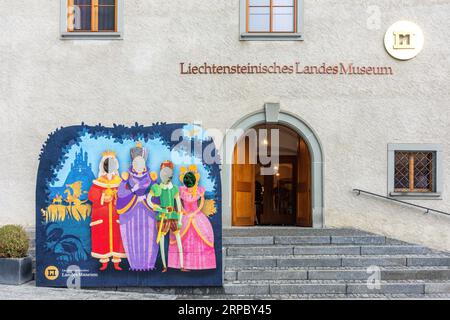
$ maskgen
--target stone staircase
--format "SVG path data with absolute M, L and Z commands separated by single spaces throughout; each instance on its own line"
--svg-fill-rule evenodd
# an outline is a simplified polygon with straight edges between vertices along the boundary
M 33 263 L 33 274 L 37 273 L 36 272 L 36 237 L 35 228 L 33 227 L 28 227 L 30 228 L 25 228 L 26 233 L 27 232 L 29 240 L 29 247 L 28 254 L 32 257 Z
M 410 244 L 361 231 L 349 229 L 322 229 L 276 228 L 234 228 L 224 230 L 223 240 L 225 259 L 225 277 L 224 292 L 229 295 L 265 298 L 352 298 L 360 297 L 369 298 L 397 297 L 401 298 L 450 297 L 450 254 L 431 250 L 421 246 Z M 379 288 L 369 289 L 368 280 L 378 270 L 380 277 Z
M 223 229 L 224 286 L 219 288 L 114 288 L 113 290 L 129 292 L 158 293 L 176 295 L 180 298 L 198 299 L 355 299 L 450 298 L 450 253 L 440 252 L 423 247 L 352 229 L 310 229 L 279 227 L 261 227 L 257 228 L 241 228 Z M 379 287 L 371 289 L 368 285 L 368 280 L 375 272 L 380 275 Z M 29 253 L 34 254 L 34 246 Z M 29 236 L 33 239 L 34 231 Z

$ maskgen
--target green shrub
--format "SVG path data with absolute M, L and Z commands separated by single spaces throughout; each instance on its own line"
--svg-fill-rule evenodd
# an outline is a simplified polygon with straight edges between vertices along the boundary
M 16 225 L 7 225 L 0 228 L 0 258 L 22 258 L 27 256 L 29 247 L 29 240 L 27 235 L 23 227 Z

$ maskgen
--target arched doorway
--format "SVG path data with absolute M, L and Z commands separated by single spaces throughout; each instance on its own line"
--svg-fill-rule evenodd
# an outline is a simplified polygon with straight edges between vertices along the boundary
M 278 124 L 261 124 L 249 129 L 235 146 L 232 170 L 232 226 L 289 226 L 312 227 L 311 184 L 311 159 L 308 146 L 298 133 L 286 126 Z M 271 133 L 276 133 L 276 142 L 272 137 Z M 270 161 L 264 161 L 266 156 L 270 157 Z M 257 141 L 249 141 L 254 137 Z
M 313 228 L 324 228 L 323 205 L 323 192 L 324 188 L 323 179 L 323 170 L 324 164 L 322 147 L 317 135 L 307 123 L 296 115 L 279 109 L 281 105 L 273 103 L 266 103 L 264 109 L 254 112 L 243 117 L 239 120 L 228 130 L 222 146 L 221 151 L 224 157 L 222 167 L 222 215 L 224 227 L 233 227 L 233 207 L 233 164 L 235 146 L 240 137 L 244 136 L 247 130 L 256 126 L 266 124 L 278 124 L 289 128 L 293 130 L 301 137 L 308 149 L 310 157 L 310 197 Z M 244 196 L 248 197 L 248 194 Z

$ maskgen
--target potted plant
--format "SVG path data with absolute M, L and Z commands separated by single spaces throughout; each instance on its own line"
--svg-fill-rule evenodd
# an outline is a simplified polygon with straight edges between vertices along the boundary
M 0 284 L 19 285 L 32 280 L 33 276 L 32 271 L 32 260 L 30 256 L 28 256 L 29 243 L 29 239 L 23 227 L 15 225 L 7 225 L 0 228 Z

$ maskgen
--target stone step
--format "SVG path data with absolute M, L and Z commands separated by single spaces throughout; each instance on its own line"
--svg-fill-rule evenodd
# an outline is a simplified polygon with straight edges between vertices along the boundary
M 226 268 L 224 276 L 225 281 L 267 280 L 366 280 L 374 274 L 373 272 L 368 272 L 367 268 L 329 268 L 325 269 L 291 268 L 250 268 L 238 270 L 230 269 Z M 419 268 L 397 267 L 380 268 L 380 274 L 381 280 L 450 280 L 450 267 L 423 267 Z
M 398 265 L 407 266 L 450 266 L 450 257 L 446 255 L 378 255 L 367 255 L 365 256 L 342 257 L 342 266 L 347 267 L 355 267 L 362 266 L 366 267 L 371 266 L 394 266 Z
M 418 255 L 422 255 L 432 253 L 432 250 L 422 246 L 414 245 L 380 245 L 378 246 L 361 246 L 361 255 L 386 255 L 390 254 L 395 255 L 402 254 L 409 255 L 413 254 Z
M 351 237 L 345 236 L 331 236 L 331 244 L 339 244 L 368 245 L 372 244 L 373 245 L 381 245 L 386 243 L 386 237 L 382 236 L 373 235 L 369 236 L 355 236 Z
M 242 257 L 226 257 L 225 260 L 225 266 L 242 267 L 276 267 L 277 265 L 277 257 L 260 256 L 248 257 L 244 257 L 240 256 Z
M 294 247 L 292 246 L 235 246 L 227 248 L 225 252 L 227 256 L 235 256 L 268 255 L 294 255 Z
M 331 245 L 324 245 L 322 246 L 297 246 L 293 247 L 293 251 L 294 255 L 359 255 L 361 251 L 361 247 L 352 245 L 353 246 L 341 245 L 343 246 Z
M 373 235 L 369 233 L 364 231 L 353 229 L 335 229 L 331 228 L 319 229 L 308 228 L 290 227 L 235 227 L 231 228 L 223 228 L 223 237 L 248 237 L 271 236 L 354 236 Z
M 25 229 L 26 232 L 28 237 L 29 241 L 34 244 L 36 239 L 36 235 L 34 230 L 30 231 L 32 230 Z
M 380 270 L 381 280 L 450 280 L 450 269 L 424 269 L 420 270 L 398 269 L 389 269 Z M 312 270 L 308 271 L 308 279 L 315 280 L 366 280 L 374 274 L 374 272 L 368 272 L 366 268 L 365 270 Z
M 252 246 L 255 245 L 327 245 L 331 244 L 342 245 L 382 245 L 386 244 L 386 239 L 384 236 L 370 235 L 363 235 L 359 236 L 243 236 L 239 237 L 227 236 L 223 237 L 223 246 L 244 245 Z
M 272 236 L 259 236 L 253 237 L 249 236 L 247 237 L 223 237 L 222 240 L 223 246 L 240 245 L 273 245 L 274 243 L 274 237 Z
M 29 238 L 29 252 L 31 252 L 30 255 L 33 255 L 31 256 L 35 257 L 35 254 L 36 242 L 34 229 L 33 231 L 26 230 Z
M 347 284 L 347 294 L 425 294 L 425 284 L 419 283 L 386 283 L 376 286 L 370 286 L 367 284 Z
M 407 281 L 381 281 L 380 283 L 372 285 L 366 281 L 345 281 L 327 280 L 319 281 L 303 280 L 295 281 L 289 280 L 285 281 L 281 280 L 267 280 L 265 281 L 245 281 L 229 282 L 224 284 L 223 291 L 226 294 L 230 294 L 234 295 L 241 294 L 245 295 L 288 294 L 412 294 L 439 293 L 450 294 L 449 287 L 449 281 Z
M 358 294 L 366 294 L 370 293 L 377 294 L 424 294 L 425 290 L 424 284 L 414 283 L 405 283 L 399 284 L 395 283 L 387 284 L 382 284 L 376 288 L 371 288 L 366 284 L 347 284 L 318 284 L 317 285 L 311 284 L 275 284 L 269 286 L 271 293 L 278 294 L 319 294 L 321 293 L 326 294 L 335 293 Z
M 274 244 L 283 245 L 308 244 L 331 244 L 331 237 L 329 236 L 275 236 L 274 239 Z
M 35 273 L 36 265 L 36 239 L 35 228 L 33 227 L 29 227 L 31 228 L 25 228 L 25 230 L 28 236 L 29 240 L 29 244 L 28 255 L 31 256 L 31 257 L 33 261 L 32 270 L 33 268 L 33 273 Z
M 307 245 L 303 246 L 287 245 L 282 246 L 278 245 L 252 246 L 239 246 L 231 246 L 226 249 L 227 256 L 240 256 L 263 255 L 345 255 L 388 255 L 411 254 L 417 254 L 421 255 L 431 253 L 432 251 L 422 246 L 406 245 L 395 245 L 390 246 L 382 245 L 369 245 L 365 246 L 347 245 Z
M 386 268 L 380 271 L 381 280 L 450 280 L 450 268 L 438 269 L 409 269 L 405 268 L 399 269 L 392 269 Z M 358 270 L 308 270 L 308 279 L 313 280 L 366 280 L 374 274 L 374 272 L 368 272 L 367 269 L 362 269 Z
M 411 256 L 407 258 L 407 266 L 450 266 L 450 256 L 442 254 L 443 255 L 435 256 Z
M 450 281 L 381 281 L 379 289 L 375 288 L 374 290 L 368 289 L 366 281 L 338 281 L 334 280 L 314 281 L 310 280 L 296 281 L 269 280 L 267 281 L 247 281 L 225 282 L 223 287 L 200 287 L 158 288 L 154 287 L 128 288 L 120 287 L 116 291 L 125 292 L 136 292 L 150 294 L 163 294 L 193 296 L 207 296 L 213 299 L 222 297 L 233 296 L 264 296 L 271 297 L 279 295 L 295 295 L 316 294 L 335 295 L 376 294 L 409 294 L 422 295 L 426 293 L 435 294 L 450 294 L 449 287 Z M 96 290 L 110 290 L 110 287 Z
M 302 270 L 297 270 L 293 269 L 289 270 L 283 269 L 265 269 L 261 268 L 256 270 L 252 269 L 242 270 L 237 271 L 227 270 L 225 271 L 224 280 L 226 281 L 261 280 L 308 280 L 308 271 L 304 269 Z
M 425 286 L 425 293 L 428 294 L 450 294 L 450 282 L 437 282 L 435 283 L 427 283 Z
M 376 266 L 380 267 L 387 266 L 450 266 L 450 257 L 445 255 L 379 255 L 362 256 L 332 255 L 311 255 L 295 256 L 290 256 L 227 256 L 225 259 L 225 266 L 242 267 L 342 267 L 363 267 Z
M 372 294 L 281 294 L 259 295 L 226 295 L 222 294 L 214 295 L 180 295 L 176 297 L 183 300 L 263 300 L 396 300 L 450 300 L 450 294 L 376 294 L 370 293 Z
M 28 255 L 31 256 L 31 257 L 34 261 L 36 258 L 36 250 L 33 248 L 28 250 Z

